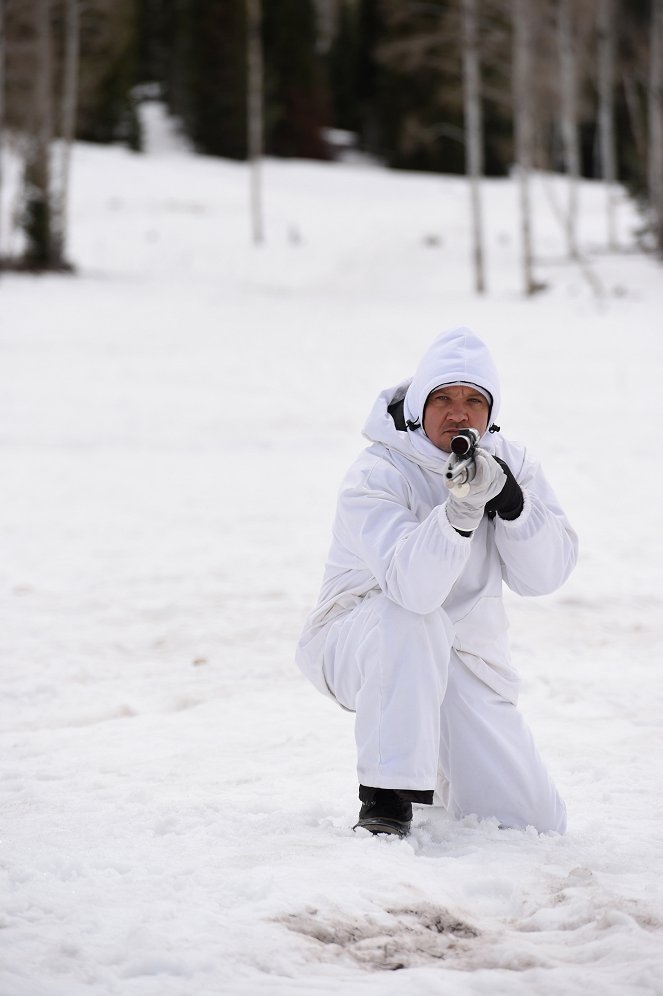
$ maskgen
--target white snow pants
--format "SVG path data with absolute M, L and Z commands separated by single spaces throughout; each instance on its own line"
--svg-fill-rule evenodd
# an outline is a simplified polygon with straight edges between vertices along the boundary
M 443 610 L 422 616 L 402 608 L 382 594 L 368 596 L 346 616 L 332 623 L 325 646 L 324 673 L 328 686 L 340 704 L 356 713 L 355 728 L 359 783 L 373 787 L 425 790 L 437 789 L 437 798 L 456 819 L 472 813 L 481 817 L 496 817 L 504 827 L 533 826 L 541 832 L 565 832 L 566 810 L 536 748 L 532 735 L 517 708 L 489 688 L 465 666 L 452 648 L 453 627 Z

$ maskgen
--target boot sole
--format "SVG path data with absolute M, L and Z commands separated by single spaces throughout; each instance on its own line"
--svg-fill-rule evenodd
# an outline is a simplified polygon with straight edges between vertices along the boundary
M 410 822 L 403 822 L 376 817 L 361 820 L 352 828 L 355 830 L 359 827 L 363 828 L 374 834 L 385 834 L 396 835 L 402 838 L 408 835 L 410 831 Z

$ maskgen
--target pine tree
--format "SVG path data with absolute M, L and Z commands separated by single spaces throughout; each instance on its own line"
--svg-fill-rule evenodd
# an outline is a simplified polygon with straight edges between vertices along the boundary
M 242 160 L 247 156 L 246 90 L 246 17 L 244 0 L 206 0 L 202 2 L 186 1 L 183 6 L 189 45 L 185 55 L 188 61 L 184 76 L 188 83 L 189 93 L 184 103 L 184 123 L 197 147 L 207 153 Z
M 333 120 L 336 127 L 359 133 L 362 125 L 361 112 L 361 95 L 359 89 L 359 51 L 361 43 L 359 9 L 356 3 L 343 0 L 340 6 L 336 33 L 331 46 L 327 61 L 329 83 Z
M 266 81 L 266 147 L 269 154 L 287 157 L 328 158 L 328 152 L 322 129 L 329 123 L 328 99 L 323 61 L 317 50 L 316 10 L 312 0 L 280 0 L 279 4 L 266 4 L 264 10 L 264 44 Z
M 77 136 L 84 140 L 95 142 L 121 141 L 137 151 L 141 145 L 141 133 L 133 91 L 137 78 L 138 52 L 137 38 L 138 24 L 136 0 L 85 0 L 81 7 L 81 47 L 77 119 Z

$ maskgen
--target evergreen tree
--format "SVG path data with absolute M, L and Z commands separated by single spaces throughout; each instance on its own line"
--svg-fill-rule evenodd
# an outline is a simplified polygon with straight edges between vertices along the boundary
M 317 49 L 316 10 L 312 0 L 280 0 L 279 4 L 264 4 L 263 35 L 266 81 L 266 148 L 268 153 L 279 156 L 297 156 L 309 158 L 329 158 L 322 130 L 329 121 L 329 113 L 323 61 Z
M 380 140 L 388 163 L 394 167 L 451 172 L 464 172 L 462 78 L 461 61 L 461 24 L 459 7 L 437 0 L 429 0 L 425 3 L 404 4 L 396 0 L 383 0 L 383 26 L 376 52 L 380 68 L 376 93 Z
M 359 88 L 360 48 L 362 42 L 360 31 L 360 14 L 357 4 L 349 0 L 342 0 L 339 12 L 337 30 L 328 55 L 327 61 L 332 117 L 335 126 L 356 133 L 360 132 L 362 124 L 361 107 L 361 99 Z
M 183 77 L 189 91 L 183 99 L 184 124 L 197 147 L 207 153 L 237 159 L 245 159 L 247 154 L 246 107 L 246 21 L 244 0 L 189 0 L 183 6 L 186 16 L 181 43 L 186 67 Z
M 96 142 L 123 141 L 132 148 L 139 149 L 141 142 L 140 128 L 132 92 L 137 76 L 137 36 L 138 25 L 136 0 L 86 0 L 81 11 L 81 49 L 77 135 L 80 139 Z
M 246 23 L 245 0 L 141 0 L 141 22 L 151 35 L 140 42 L 142 80 L 155 79 L 162 84 L 169 108 L 180 117 L 187 133 L 201 152 L 242 160 L 247 156 L 246 106 L 247 102 Z M 322 55 L 317 52 L 315 5 L 313 0 L 280 0 L 279 4 L 264 3 L 262 28 L 265 69 L 265 140 L 267 153 L 283 156 L 326 157 L 327 153 L 322 131 L 328 120 L 325 74 Z

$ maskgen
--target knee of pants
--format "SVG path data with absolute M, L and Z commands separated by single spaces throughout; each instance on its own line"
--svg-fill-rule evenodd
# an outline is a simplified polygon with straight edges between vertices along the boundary
M 399 644 L 414 639 L 424 639 L 436 651 L 449 652 L 454 640 L 454 630 L 450 620 L 442 608 L 427 614 L 414 613 L 380 593 L 367 597 L 366 607 L 379 621 L 385 642 L 394 640 Z

